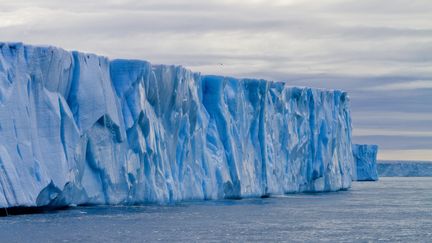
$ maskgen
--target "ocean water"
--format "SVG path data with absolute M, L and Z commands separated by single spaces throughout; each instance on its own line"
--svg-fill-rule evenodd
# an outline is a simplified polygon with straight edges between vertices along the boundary
M 155 241 L 170 242 L 228 242 L 256 241 L 263 242 L 315 242 L 319 241 L 336 242 L 366 242 L 370 241 L 397 242 L 432 242 L 432 177 L 388 177 L 376 182 L 355 182 L 351 190 L 331 193 L 305 194 L 297 194 L 259 199 L 227 200 L 218 201 L 188 202 L 167 206 L 155 206 L 77 207 L 65 210 L 41 214 L 21 215 L 0 218 L 0 242 L 151 242 Z

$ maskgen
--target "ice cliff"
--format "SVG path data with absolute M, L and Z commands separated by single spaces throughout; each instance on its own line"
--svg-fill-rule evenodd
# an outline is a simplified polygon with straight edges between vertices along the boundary
M 155 65 L 140 60 L 111 60 L 97 55 L 66 51 L 55 47 L 38 47 L 14 43 L 0 43 L 0 207 L 29 206 L 56 206 L 74 204 L 113 204 L 166 203 L 180 200 L 254 197 L 302 191 L 333 191 L 350 187 L 353 162 L 351 147 L 351 124 L 348 98 L 346 92 L 292 87 L 280 82 L 212 76 L 202 76 L 179 66 Z
M 432 161 L 390 161 L 378 161 L 377 165 L 378 173 L 380 177 L 432 177 Z
M 356 166 L 356 180 L 361 181 L 374 181 L 378 180 L 377 165 L 377 157 L 378 145 L 365 145 L 353 144 L 353 153 L 354 159 Z

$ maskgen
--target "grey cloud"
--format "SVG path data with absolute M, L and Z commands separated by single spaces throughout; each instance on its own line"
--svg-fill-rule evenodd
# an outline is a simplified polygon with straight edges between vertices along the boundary
M 403 89 L 404 85 L 420 80 L 432 80 L 432 16 L 432 4 L 429 0 L 339 1 L 299 1 L 289 5 L 279 5 L 270 0 L 252 4 L 248 1 L 222 1 L 174 0 L 122 1 L 118 0 L 74 1 L 43 0 L 37 1 L 18 0 L 12 1 L 0 0 L 0 41 L 22 41 L 33 44 L 50 44 L 70 49 L 91 52 L 116 58 L 132 58 L 145 59 L 155 63 L 182 64 L 198 72 L 286 81 L 290 84 L 347 90 L 350 94 L 354 129 L 393 129 L 423 131 L 430 131 L 429 120 L 390 118 L 386 121 L 382 116 L 373 116 L 378 113 L 395 113 L 407 116 L 432 113 L 432 89 Z M 378 143 L 386 149 L 430 149 L 430 140 L 411 138 L 395 142 L 399 137 L 391 136 L 355 136 L 356 140 L 367 143 Z M 373 89 L 373 87 L 396 87 L 401 89 Z M 222 68 L 218 63 L 225 63 Z
M 432 80 L 416 80 L 414 81 L 406 82 L 402 82 L 387 84 L 383 84 L 371 87 L 366 88 L 363 90 L 370 91 L 386 91 L 403 90 L 407 90 L 428 89 L 432 89 Z
M 353 143 L 364 144 L 369 144 L 371 143 L 379 145 L 379 150 L 384 149 L 401 150 L 422 149 L 432 150 L 432 137 L 425 137 L 395 136 L 357 136 L 353 138 Z
M 331 11 L 343 12 L 352 14 L 353 13 L 360 13 L 383 14 L 417 14 L 421 13 L 428 14 L 432 11 L 432 6 L 429 1 L 415 0 L 382 0 L 378 1 L 372 0 L 365 0 L 361 1 L 351 0 L 343 1 L 334 4 L 328 5 L 324 7 L 326 10 Z

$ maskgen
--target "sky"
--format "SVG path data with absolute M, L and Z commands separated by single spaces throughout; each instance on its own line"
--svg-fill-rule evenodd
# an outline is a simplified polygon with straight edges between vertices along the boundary
M 220 0 L 216 1 L 188 0 L 151 0 L 141 1 L 97 0 L 93 1 L 25 0 L 0 0 L 0 41 L 19 41 L 27 44 L 59 46 L 68 50 L 77 50 L 94 53 L 114 58 L 127 58 L 142 59 L 159 64 L 178 64 L 202 73 L 285 81 L 291 85 L 307 86 L 347 90 L 350 95 L 353 126 L 354 143 L 379 144 L 378 159 L 432 160 L 432 0 L 322 0 Z

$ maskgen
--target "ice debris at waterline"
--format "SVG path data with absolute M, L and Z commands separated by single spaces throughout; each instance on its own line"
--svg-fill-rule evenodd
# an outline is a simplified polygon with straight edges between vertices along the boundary
M 351 147 L 351 125 L 348 96 L 344 91 L 289 87 L 285 83 L 248 79 L 238 79 L 215 76 L 202 76 L 179 66 L 155 65 L 139 60 L 110 60 L 102 56 L 67 51 L 53 47 L 38 47 L 20 44 L 2 43 L 0 57 L 0 207 L 84 204 L 166 203 L 180 200 L 252 197 L 302 191 L 333 191 L 350 187 L 353 162 Z
M 377 145 L 357 144 L 353 144 L 353 154 L 356 167 L 356 178 L 353 178 L 359 181 L 378 181 L 377 164 L 377 155 L 378 147 Z

